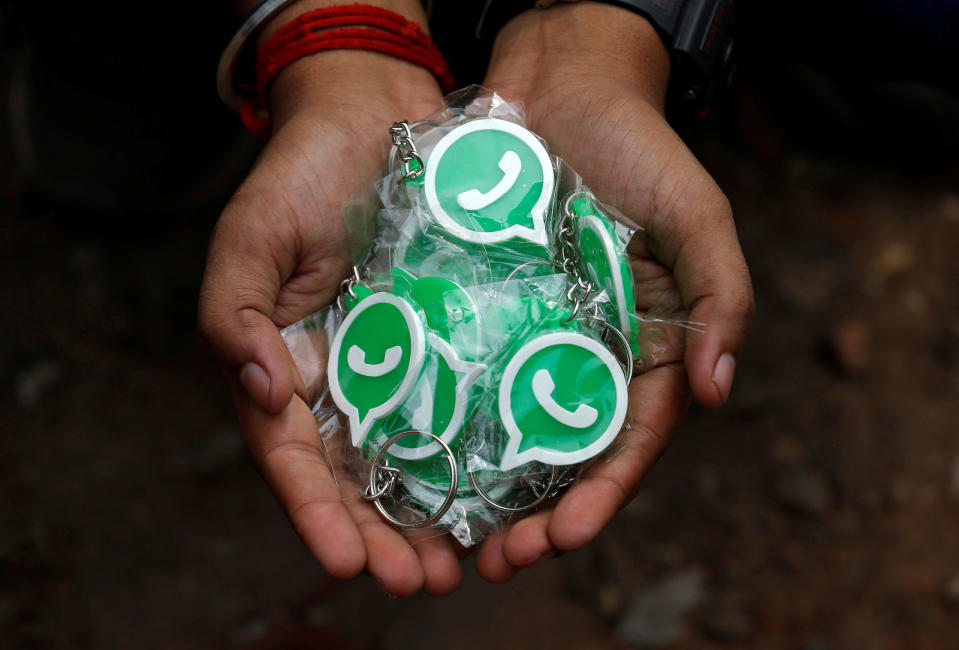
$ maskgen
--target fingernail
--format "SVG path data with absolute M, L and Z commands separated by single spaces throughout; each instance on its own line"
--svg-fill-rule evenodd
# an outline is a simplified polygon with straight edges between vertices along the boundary
M 261 366 L 253 362 L 250 362 L 243 366 L 239 375 L 239 380 L 241 384 L 254 400 L 264 408 L 269 409 L 271 378 Z
M 723 353 L 716 363 L 712 377 L 712 380 L 717 389 L 722 403 L 725 403 L 731 390 L 735 369 L 735 359 L 733 355 L 729 353 Z

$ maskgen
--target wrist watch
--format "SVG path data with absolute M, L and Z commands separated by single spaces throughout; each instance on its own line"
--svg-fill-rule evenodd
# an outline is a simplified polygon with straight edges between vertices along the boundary
M 630 10 L 648 20 L 658 32 L 671 56 L 671 70 L 667 103 L 667 116 L 676 121 L 683 121 L 696 117 L 704 117 L 718 97 L 729 87 L 734 70 L 733 62 L 734 44 L 733 32 L 734 9 L 732 0 L 595 0 Z M 558 2 L 576 2 L 580 0 L 536 0 L 534 7 L 544 9 Z

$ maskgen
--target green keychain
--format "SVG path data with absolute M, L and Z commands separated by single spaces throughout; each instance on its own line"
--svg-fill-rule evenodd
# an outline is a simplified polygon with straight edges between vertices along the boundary
M 372 252 L 371 268 L 386 270 L 367 288 L 356 271 L 340 303 L 346 313 L 331 342 L 327 370 L 332 402 L 348 417 L 352 444 L 371 465 L 365 496 L 395 525 L 419 527 L 439 522 L 472 538 L 469 527 L 480 521 L 486 531 L 498 520 L 495 511 L 519 512 L 536 506 L 559 490 L 561 468 L 582 464 L 609 447 L 625 423 L 631 362 L 624 367 L 602 339 L 611 328 L 627 348 L 638 352 L 638 331 L 632 277 L 617 228 L 586 190 L 574 193 L 556 210 L 557 169 L 540 139 L 513 120 L 483 117 L 464 120 L 455 117 L 449 131 L 430 131 L 426 156 L 418 156 L 410 126 L 393 127 L 394 145 L 407 152 L 400 183 L 410 181 L 399 204 L 392 206 L 387 234 Z M 427 513 L 421 517 L 393 513 L 384 505 Z M 600 288 L 610 297 L 607 302 L 595 301 Z
M 498 409 L 501 420 L 510 438 L 500 463 L 500 469 L 508 470 L 532 461 L 555 465 L 570 465 L 585 461 L 606 449 L 620 431 L 626 416 L 627 394 L 626 380 L 619 363 L 607 347 L 590 337 L 571 331 L 560 331 L 539 335 L 522 345 L 506 366 L 499 387 Z
M 409 302 L 390 293 L 378 292 L 360 299 L 343 321 L 331 346 L 328 364 L 328 378 L 332 397 L 337 406 L 348 416 L 352 441 L 356 447 L 363 441 L 376 420 L 394 411 L 411 393 L 421 372 L 426 354 L 426 334 L 421 317 Z
M 638 357 L 641 353 L 638 342 L 639 324 L 633 287 L 633 276 L 627 260 L 625 243 L 621 241 L 614 224 L 602 211 L 588 192 L 578 192 L 567 198 L 565 202 L 567 212 L 575 221 L 575 229 L 583 270 L 593 286 L 603 288 L 609 297 L 609 301 L 604 307 L 608 321 L 614 323 L 629 343 L 634 355 Z
M 524 127 L 503 119 L 484 118 L 469 121 L 454 128 L 435 145 L 426 162 L 424 189 L 430 214 L 449 233 L 466 242 L 485 245 L 502 243 L 517 238 L 545 248 L 550 245 L 546 225 L 546 216 L 553 198 L 555 175 L 550 157 L 540 140 Z

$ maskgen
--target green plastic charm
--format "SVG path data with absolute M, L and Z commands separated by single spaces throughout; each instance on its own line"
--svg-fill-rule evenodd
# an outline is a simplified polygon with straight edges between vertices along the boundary
M 510 438 L 500 462 L 500 470 L 509 470 L 534 460 L 553 465 L 568 465 L 585 461 L 603 451 L 618 434 L 625 419 L 627 403 L 627 388 L 624 374 L 616 358 L 604 345 L 585 335 L 567 330 L 541 335 L 525 343 L 507 363 L 499 388 L 499 416 Z
M 479 311 L 469 294 L 457 283 L 442 277 L 425 277 L 418 279 L 399 268 L 393 268 L 394 293 L 404 296 L 419 306 L 425 314 L 427 325 L 446 341 L 454 345 L 459 355 L 466 359 L 475 359 L 481 344 L 482 329 Z
M 549 243 L 545 219 L 553 194 L 555 178 L 551 160 L 543 144 L 528 130 L 512 122 L 493 118 L 473 120 L 454 128 L 436 144 L 427 161 L 424 187 L 428 205 L 434 219 L 451 234 L 467 242 L 482 244 L 494 244 L 518 238 L 546 247 Z
M 333 340 L 328 363 L 328 375 L 332 397 L 338 408 L 348 415 L 353 445 L 360 446 L 376 420 L 393 412 L 411 393 L 423 367 L 426 349 L 426 334 L 420 317 L 409 302 L 390 293 L 381 292 L 363 297 L 348 314 Z
M 448 342 L 431 332 L 427 336 L 428 344 L 428 355 L 426 366 L 411 394 L 391 418 L 383 422 L 385 437 L 410 429 L 432 432 L 450 446 L 462 430 L 472 386 L 486 369 L 484 364 L 461 360 Z M 388 449 L 388 453 L 401 459 L 414 460 L 427 458 L 441 452 L 441 446 L 435 441 L 423 441 L 415 435 L 398 441 Z
M 640 353 L 638 342 L 638 323 L 632 273 L 628 263 L 624 244 L 617 235 L 614 225 L 595 205 L 588 195 L 584 194 L 569 201 L 569 207 L 576 219 L 579 248 L 584 269 L 589 280 L 594 286 L 603 288 L 609 297 L 609 302 L 604 304 L 607 319 L 619 329 L 630 344 L 633 354 L 638 357 Z

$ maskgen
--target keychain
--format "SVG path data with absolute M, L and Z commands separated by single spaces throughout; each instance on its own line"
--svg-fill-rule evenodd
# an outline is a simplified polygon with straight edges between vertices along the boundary
M 625 423 L 634 359 L 642 348 L 631 272 L 625 255 L 631 228 L 610 216 L 567 166 L 549 155 L 543 141 L 524 127 L 512 108 L 494 95 L 448 109 L 445 120 L 391 126 L 393 146 L 389 175 L 378 184 L 380 233 L 343 286 L 328 329 L 331 335 L 326 371 L 330 398 L 349 428 L 349 443 L 366 467 L 364 496 L 393 524 L 406 529 L 440 524 L 469 546 L 494 529 L 503 516 L 535 509 L 575 479 L 579 467 L 610 448 Z
M 555 181 L 553 166 L 545 147 L 530 131 L 515 123 L 500 119 L 484 118 L 466 122 L 449 132 L 435 145 L 426 167 L 424 190 L 430 214 L 448 233 L 465 241 L 480 244 L 495 244 L 524 239 L 545 248 L 550 245 L 546 225 L 546 214 L 552 200 Z
M 626 257 L 626 246 L 612 221 L 601 212 L 590 193 L 582 191 L 570 195 L 564 202 L 564 213 L 568 220 L 567 227 L 576 234 L 582 269 L 592 286 L 601 288 L 607 293 L 608 301 L 604 306 L 607 322 L 613 323 L 627 340 L 634 355 L 640 355 L 638 340 L 639 331 L 635 297 L 633 291 L 633 276 Z

